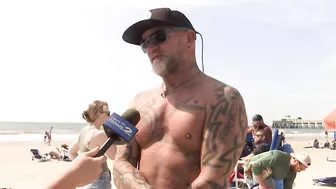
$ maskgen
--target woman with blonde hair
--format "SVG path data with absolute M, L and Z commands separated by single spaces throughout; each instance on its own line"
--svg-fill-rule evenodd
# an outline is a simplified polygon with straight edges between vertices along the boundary
M 98 146 L 102 146 L 108 138 L 105 133 L 101 128 L 101 127 L 105 120 L 109 117 L 110 113 L 107 102 L 96 100 L 94 100 L 82 114 L 83 119 L 89 124 L 82 129 L 79 134 L 78 140 L 74 141 L 70 148 L 69 153 L 72 159 L 76 158 L 78 156 L 78 152 L 83 153 L 92 150 Z M 111 181 L 111 173 L 108 167 L 107 162 L 102 163 L 102 171 L 99 177 L 92 183 L 83 187 L 83 189 L 95 189 L 97 188 L 102 189 L 108 189 L 112 188 Z M 106 152 L 106 154 L 112 161 L 115 157 L 116 151 L 116 146 L 112 145 Z

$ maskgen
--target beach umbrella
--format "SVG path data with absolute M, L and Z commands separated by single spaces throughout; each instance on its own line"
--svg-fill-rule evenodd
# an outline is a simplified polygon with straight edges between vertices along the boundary
M 336 129 L 336 109 L 330 113 L 324 120 L 325 125 L 325 129 L 328 131 L 333 130 L 335 131 Z

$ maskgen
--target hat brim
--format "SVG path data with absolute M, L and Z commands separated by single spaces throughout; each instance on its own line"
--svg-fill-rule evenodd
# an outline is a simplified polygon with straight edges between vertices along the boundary
M 303 162 L 298 159 L 295 153 L 290 153 L 290 157 L 291 156 L 297 160 L 302 164 L 306 166 L 307 167 L 309 167 L 309 165 L 307 165 L 307 164 Z
M 153 19 L 149 19 L 147 20 L 143 20 L 136 23 L 132 25 L 128 28 L 124 32 L 122 37 L 125 42 L 136 45 L 140 45 L 140 43 L 142 39 L 142 34 L 147 30 L 155 27 L 162 26 L 166 26 L 170 25 L 173 26 L 175 25 L 168 21 L 166 21 Z

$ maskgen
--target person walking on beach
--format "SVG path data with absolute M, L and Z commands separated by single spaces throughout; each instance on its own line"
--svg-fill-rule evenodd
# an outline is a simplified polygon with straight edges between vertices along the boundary
M 44 140 L 45 144 L 47 145 L 47 143 L 50 147 L 51 139 L 51 134 L 53 127 L 50 127 L 49 131 L 45 131 Z
M 149 10 L 148 18 L 132 25 L 123 33 L 123 40 L 129 43 L 140 46 L 148 56 L 154 72 L 162 78 L 163 82 L 159 87 L 138 94 L 129 106 L 136 109 L 140 112 L 141 118 L 137 126 L 139 130 L 132 142 L 118 147 L 113 173 L 114 183 L 118 189 L 167 189 L 228 188 L 230 174 L 238 160 L 244 146 L 247 129 L 247 118 L 243 99 L 238 90 L 216 79 L 204 74 L 198 67 L 196 62 L 195 49 L 196 32 L 188 18 L 181 12 L 167 8 L 160 8 Z
M 79 134 L 78 140 L 74 141 L 69 150 L 70 155 L 72 160 L 73 160 L 78 156 L 78 152 L 83 153 L 93 149 L 98 146 L 102 146 L 108 138 L 103 130 L 101 130 L 101 126 L 110 115 L 110 113 L 107 102 L 96 100 L 94 100 L 82 114 L 83 119 L 89 124 L 82 129 Z M 111 181 L 111 173 L 106 161 L 102 165 L 102 171 L 99 176 L 94 182 L 83 187 L 83 189 L 97 189 L 95 188 L 104 189 L 108 189 L 112 188 Z M 106 154 L 112 161 L 115 157 L 116 150 L 116 146 L 112 145 L 106 152 Z
M 48 135 L 48 131 L 45 131 L 44 136 L 44 142 L 46 145 Z
M 311 159 L 307 154 L 299 153 L 288 153 L 277 150 L 271 150 L 254 156 L 250 158 L 246 165 L 245 171 L 247 183 L 254 185 L 255 183 L 259 183 L 259 189 L 275 189 L 275 184 L 273 179 L 283 179 L 283 189 L 292 189 L 294 181 L 296 177 L 297 172 L 305 171 L 311 164 Z

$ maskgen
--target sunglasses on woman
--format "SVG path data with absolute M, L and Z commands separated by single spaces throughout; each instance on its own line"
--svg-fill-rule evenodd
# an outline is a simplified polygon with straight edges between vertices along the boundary
M 106 113 L 109 117 L 111 115 L 110 111 L 105 111 L 102 113 Z
M 142 40 L 140 43 L 141 48 L 145 54 L 146 52 L 147 54 L 147 49 L 149 44 L 154 45 L 158 45 L 163 43 L 168 39 L 168 35 L 167 34 L 171 31 L 180 31 L 187 30 L 187 28 L 175 27 L 173 28 L 167 28 L 158 30 L 153 33 L 149 36 L 143 39 Z

